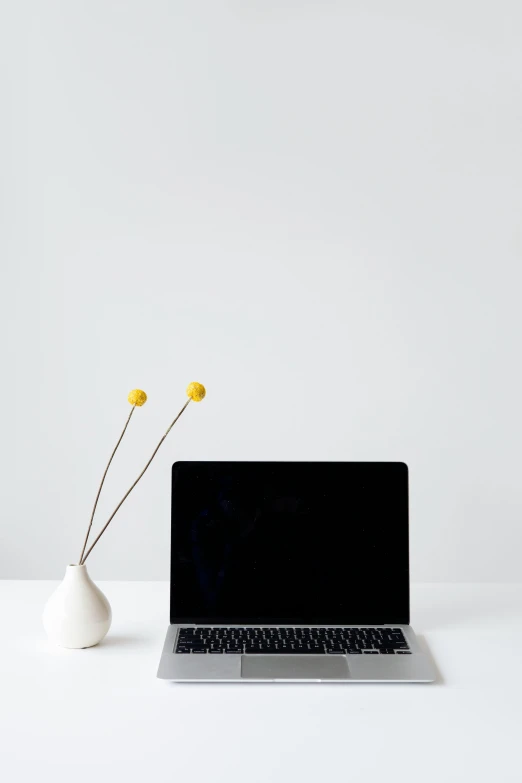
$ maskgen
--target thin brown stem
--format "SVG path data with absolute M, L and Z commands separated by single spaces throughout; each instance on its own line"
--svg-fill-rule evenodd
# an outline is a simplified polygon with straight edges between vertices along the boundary
M 92 511 L 89 525 L 87 531 L 79 561 L 79 564 L 81 564 L 92 526 L 94 517 L 98 502 L 105 479 L 112 461 L 125 433 L 136 406 L 132 406 L 131 410 L 122 432 L 111 455 L 103 475 L 96 497 Z
M 152 462 L 156 454 L 170 431 L 187 407 L 191 399 L 189 398 L 171 424 L 168 428 L 156 447 L 151 457 L 138 477 L 118 504 L 102 529 L 82 559 L 80 564 L 84 564 L 90 553 L 105 531 L 121 506 L 141 479 Z

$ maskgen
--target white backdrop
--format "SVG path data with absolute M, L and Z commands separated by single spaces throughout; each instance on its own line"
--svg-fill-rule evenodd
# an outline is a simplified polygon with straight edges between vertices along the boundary
M 150 401 L 136 413 L 109 477 L 97 524 L 101 523 L 142 467 L 158 439 L 185 399 L 185 385 L 193 379 L 207 384 L 208 399 L 190 407 L 89 561 L 94 578 L 161 579 L 169 575 L 170 464 L 177 459 L 405 460 L 410 466 L 412 579 L 417 580 L 519 581 L 522 537 L 521 439 L 522 131 L 522 6 L 516 2 L 368 0 L 149 0 L 145 2 L 22 0 L 1 6 L 0 43 L 3 118 L 0 124 L 2 308 L 2 472 L 0 577 L 60 578 L 66 564 L 77 559 L 99 478 L 128 412 L 127 393 L 133 387 L 145 388 Z

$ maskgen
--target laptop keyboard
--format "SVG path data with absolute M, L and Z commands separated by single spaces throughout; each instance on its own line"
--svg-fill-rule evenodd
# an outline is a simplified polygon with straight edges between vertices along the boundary
M 351 654 L 411 654 L 406 640 L 400 628 L 367 627 L 331 628 L 321 627 L 241 627 L 235 628 L 217 626 L 180 628 L 175 652 L 181 654 Z

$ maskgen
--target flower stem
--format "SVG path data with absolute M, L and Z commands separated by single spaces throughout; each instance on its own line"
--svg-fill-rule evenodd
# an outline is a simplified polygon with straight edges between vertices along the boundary
M 82 562 L 82 560 L 90 533 L 96 509 L 103 485 L 110 466 L 116 452 L 122 440 L 136 406 L 134 405 L 131 410 L 122 432 L 109 460 L 104 472 L 96 497 L 92 511 L 89 525 L 87 531 L 79 561 L 79 566 Z
M 189 398 L 162 437 L 144 468 L 138 477 L 118 504 L 102 529 L 80 562 L 80 564 L 84 564 L 90 553 L 109 525 L 115 515 L 124 502 L 141 479 L 152 462 L 156 454 L 170 431 L 187 407 L 191 400 Z

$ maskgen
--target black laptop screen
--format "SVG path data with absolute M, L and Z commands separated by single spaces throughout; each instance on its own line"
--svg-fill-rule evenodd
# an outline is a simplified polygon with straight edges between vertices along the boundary
M 173 465 L 171 595 L 171 622 L 250 624 L 372 624 L 409 622 L 408 508 L 408 472 L 404 463 L 354 463 L 180 462 Z

